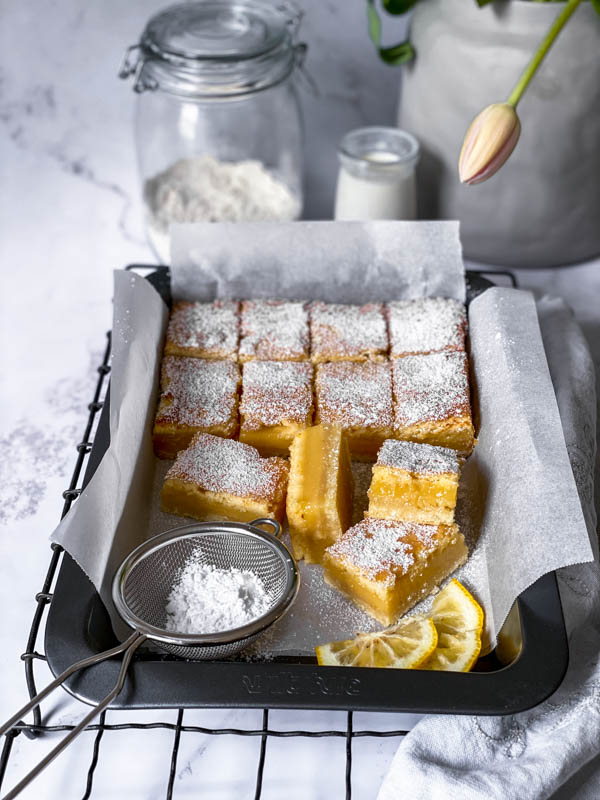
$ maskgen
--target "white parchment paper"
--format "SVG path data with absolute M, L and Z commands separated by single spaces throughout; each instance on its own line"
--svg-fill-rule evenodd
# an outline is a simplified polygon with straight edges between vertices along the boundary
M 562 566 L 591 560 L 592 552 L 564 442 L 555 396 L 545 357 L 533 297 L 521 291 L 494 288 L 471 302 L 469 315 L 475 410 L 480 442 L 463 469 L 457 516 L 472 554 L 458 575 L 482 602 L 486 612 L 487 644 L 491 645 L 516 596 L 544 573 Z M 175 226 L 172 232 L 172 288 L 176 299 L 273 296 L 358 302 L 435 295 L 464 299 L 464 277 L 457 223 L 449 222 L 199 224 Z M 91 482 L 52 537 L 67 549 L 94 583 L 110 612 L 118 634 L 123 634 L 110 599 L 110 581 L 119 561 L 143 538 L 187 521 L 159 511 L 158 492 L 168 464 L 152 456 L 151 430 L 157 397 L 157 379 L 167 309 L 149 283 L 127 273 L 116 273 L 111 392 L 111 445 Z M 377 628 L 378 624 L 322 581 L 321 567 L 301 565 L 301 592 L 292 612 L 254 646 L 260 654 L 313 653 L 314 644 Z M 358 485 L 355 520 L 363 513 L 370 467 L 356 466 Z

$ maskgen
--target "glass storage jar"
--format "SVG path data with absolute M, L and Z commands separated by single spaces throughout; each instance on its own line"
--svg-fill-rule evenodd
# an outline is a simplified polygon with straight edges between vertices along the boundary
M 301 14 L 291 2 L 274 5 L 264 0 L 210 0 L 173 5 L 149 19 L 138 44 L 128 48 L 120 73 L 122 79 L 133 75 L 136 95 L 135 135 L 148 238 L 162 263 L 169 263 L 169 224 L 175 222 L 297 219 L 302 211 L 302 123 L 293 74 L 302 61 L 306 47 L 295 40 Z

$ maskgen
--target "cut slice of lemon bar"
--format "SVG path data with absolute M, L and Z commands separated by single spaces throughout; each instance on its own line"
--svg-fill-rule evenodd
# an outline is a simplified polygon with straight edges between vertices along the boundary
M 306 429 L 295 436 L 290 449 L 290 470 L 287 500 L 287 517 L 294 556 L 312 563 L 321 562 L 325 548 L 334 543 L 347 529 L 351 523 L 353 488 L 350 455 L 347 442 L 340 427 L 333 425 L 318 425 Z

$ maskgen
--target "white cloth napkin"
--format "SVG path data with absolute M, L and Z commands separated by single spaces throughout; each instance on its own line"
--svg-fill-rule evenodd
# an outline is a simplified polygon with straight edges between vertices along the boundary
M 403 740 L 377 796 L 377 800 L 455 800 L 598 800 L 600 796 L 600 569 L 597 562 L 563 568 L 557 574 L 569 640 L 570 662 L 564 682 L 552 697 L 533 709 L 515 715 L 486 717 L 460 716 L 434 716 L 423 718 Z M 565 304 L 556 298 L 542 297 L 537 303 L 540 326 L 561 416 L 567 448 L 593 546 L 597 557 L 596 514 L 594 506 L 594 467 L 596 455 L 596 407 L 594 367 L 583 334 Z

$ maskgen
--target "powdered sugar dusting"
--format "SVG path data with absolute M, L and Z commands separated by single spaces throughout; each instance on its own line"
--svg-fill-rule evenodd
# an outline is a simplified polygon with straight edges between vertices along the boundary
M 457 452 L 447 448 L 412 442 L 389 439 L 384 442 L 378 453 L 377 464 L 420 474 L 443 474 L 448 473 L 459 474 L 459 462 Z
M 242 397 L 240 407 L 242 418 L 242 425 L 245 430 L 256 430 L 266 426 L 290 423 L 306 424 L 310 419 L 312 404 L 312 365 L 307 362 L 277 361 L 253 361 L 244 363 L 242 373 Z
M 466 318 L 464 305 L 456 300 L 447 298 L 422 298 L 418 299 L 392 302 L 387 305 L 387 311 L 390 334 L 391 356 L 400 356 L 406 354 L 428 353 L 444 350 L 464 350 Z
M 202 634 L 226 631 L 246 625 L 268 612 L 273 604 L 273 599 L 266 589 L 262 580 L 254 572 L 241 570 L 234 567 L 223 569 L 202 562 L 196 555 L 187 561 L 169 595 L 166 608 L 167 614 L 166 629 L 173 632 Z
M 327 553 L 361 571 L 371 580 L 378 579 L 388 585 L 394 584 L 395 574 L 405 574 L 415 561 L 415 541 L 430 547 L 433 543 L 437 527 L 431 525 L 367 518 L 348 530 L 340 539 L 327 549 Z
M 165 356 L 162 363 L 161 383 L 163 390 L 162 398 L 170 402 L 162 403 L 157 414 L 157 422 L 163 422 L 187 425 L 194 427 L 208 427 L 228 424 L 237 410 L 237 389 L 239 381 L 239 367 L 231 361 L 205 360 L 196 358 Z
M 166 353 L 184 350 L 200 350 L 199 355 L 221 358 L 235 358 L 237 354 L 238 334 L 238 317 L 239 303 L 234 301 L 216 300 L 211 303 L 189 302 L 177 302 L 172 309 L 167 332 Z
M 178 454 L 174 463 L 167 474 L 166 479 L 174 478 L 193 483 L 205 490 L 261 500 L 270 500 L 285 488 L 289 467 L 286 460 L 278 457 L 262 458 L 257 450 L 253 447 L 237 441 L 207 434 L 201 433 L 195 435 L 189 447 Z
M 311 355 L 315 360 L 326 361 L 333 359 L 358 359 L 363 360 L 369 357 L 386 354 L 388 348 L 387 333 L 382 303 L 370 303 L 362 306 L 333 304 L 316 301 L 310 304 Z
M 291 302 L 273 299 L 259 300 L 242 300 L 240 326 L 241 338 L 239 348 L 239 355 L 242 360 L 257 359 L 262 360 L 300 360 L 308 357 L 309 343 L 308 315 L 305 302 Z
M 470 408 L 466 353 L 451 351 L 427 355 L 415 355 L 393 360 L 393 382 L 395 405 L 395 425 L 400 427 L 427 421 L 445 420 L 452 416 L 470 414 Z
M 337 423 L 344 428 L 359 427 L 389 427 L 392 423 L 392 393 L 390 364 L 373 362 L 337 362 L 321 364 L 317 367 L 316 387 L 316 398 L 319 421 Z

